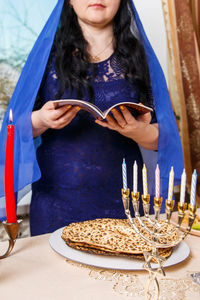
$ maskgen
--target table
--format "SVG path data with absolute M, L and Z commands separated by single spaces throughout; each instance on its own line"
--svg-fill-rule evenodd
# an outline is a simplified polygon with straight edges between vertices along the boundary
M 145 284 L 147 274 L 146 271 L 124 272 L 103 271 L 99 269 L 91 267 L 85 267 L 75 263 L 70 263 L 63 257 L 53 251 L 49 245 L 49 241 L 50 234 L 41 235 L 41 236 L 18 239 L 13 251 L 9 257 L 0 261 L 0 295 L 1 299 L 10 300 L 36 300 L 79 300 L 113 300 L 144 299 L 144 296 L 128 297 L 124 294 L 129 291 L 119 287 L 124 283 L 132 280 L 131 286 L 138 289 L 140 284 Z M 190 244 L 191 252 L 190 257 L 185 261 L 178 265 L 166 268 L 167 279 L 166 283 L 169 283 L 172 289 L 167 294 L 169 298 L 164 299 L 174 299 L 178 300 L 191 299 L 195 300 L 200 299 L 200 286 L 193 284 L 191 280 L 186 278 L 189 273 L 200 271 L 200 237 L 190 235 L 186 239 L 186 243 Z M 181 295 L 179 289 L 185 285 L 190 290 Z M 0 244 L 0 254 L 7 245 L 6 241 Z M 96 280 L 95 277 L 101 277 L 106 276 L 108 280 Z M 175 297 L 172 293 L 178 293 Z M 118 293 L 120 289 L 122 294 Z

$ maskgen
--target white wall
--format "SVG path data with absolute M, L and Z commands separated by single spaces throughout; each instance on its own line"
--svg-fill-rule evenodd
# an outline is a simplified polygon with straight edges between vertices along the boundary
M 156 54 L 159 60 L 165 74 L 166 80 L 167 78 L 167 44 L 164 20 L 162 9 L 162 5 L 161 0 L 134 0 L 135 5 L 139 14 L 145 30 L 147 35 Z

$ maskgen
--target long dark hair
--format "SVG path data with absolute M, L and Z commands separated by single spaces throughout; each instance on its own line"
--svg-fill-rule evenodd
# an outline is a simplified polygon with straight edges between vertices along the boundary
M 58 94 L 58 98 L 62 95 L 65 89 L 69 89 L 70 92 L 75 91 L 77 98 L 81 98 L 83 94 L 83 90 L 87 91 L 92 103 L 94 100 L 94 92 L 90 83 L 91 76 L 95 74 L 95 69 L 88 75 L 88 69 L 91 68 L 90 57 L 87 48 L 88 43 L 84 38 L 83 34 L 79 25 L 77 17 L 68 0 L 65 0 L 61 16 L 60 27 L 57 32 L 54 43 L 54 47 L 56 57 L 55 62 L 56 73 L 60 82 L 60 90 Z M 149 97 L 150 84 L 149 73 L 143 46 L 139 39 L 132 33 L 131 28 L 131 11 L 128 7 L 129 0 L 121 0 L 119 9 L 114 19 L 115 54 L 122 68 L 124 77 L 129 83 L 133 84 L 137 83 L 140 93 L 141 102 L 148 105 L 152 105 L 151 97 Z

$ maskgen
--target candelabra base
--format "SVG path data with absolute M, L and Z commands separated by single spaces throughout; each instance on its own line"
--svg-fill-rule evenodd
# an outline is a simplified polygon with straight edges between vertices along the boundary
M 155 215 L 154 218 L 149 214 L 150 208 L 150 195 L 142 195 L 142 202 L 144 214 L 142 219 L 139 212 L 140 201 L 139 200 L 139 193 L 131 193 L 132 199 L 132 204 L 135 214 L 135 218 L 132 217 L 129 206 L 131 202 L 129 198 L 130 191 L 122 189 L 122 200 L 124 207 L 125 215 L 129 221 L 130 225 L 137 234 L 146 242 L 152 247 L 152 252 L 143 252 L 145 259 L 144 269 L 149 272 L 149 277 L 147 281 L 145 292 L 146 299 L 151 300 L 151 299 L 158 300 L 160 293 L 160 289 L 158 280 L 158 276 L 165 276 L 164 265 L 166 259 L 160 256 L 158 250 L 160 248 L 170 248 L 175 246 L 179 244 L 187 235 L 190 231 L 196 215 L 196 206 L 189 205 L 189 216 L 188 225 L 184 233 L 180 233 L 179 229 L 182 223 L 185 212 L 186 206 L 179 203 L 178 208 L 178 221 L 177 225 L 168 230 L 163 231 L 165 226 L 170 226 L 171 217 L 174 209 L 174 200 L 170 199 L 166 199 L 166 216 L 164 222 L 160 222 L 160 213 L 162 201 L 162 198 L 154 198 L 154 211 Z M 158 267 L 154 268 L 151 265 L 151 260 L 153 259 L 158 262 Z M 171 239 L 172 235 L 176 233 L 177 237 L 175 240 Z M 164 243 L 163 244 L 163 239 L 170 239 Z M 150 228 L 146 225 L 150 224 Z
M 2 222 L 3 225 L 5 230 L 7 233 L 9 238 L 8 243 L 9 241 L 8 247 L 6 251 L 3 255 L 0 256 L 0 259 L 4 259 L 4 258 L 8 257 L 12 250 L 14 246 L 18 235 L 19 229 L 20 223 L 21 225 L 22 220 L 17 220 L 17 222 L 15 223 L 8 223 L 5 221 Z

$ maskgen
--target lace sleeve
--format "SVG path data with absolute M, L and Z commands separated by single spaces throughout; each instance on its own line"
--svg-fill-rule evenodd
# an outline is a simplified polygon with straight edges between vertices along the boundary
M 44 103 L 43 95 L 44 90 L 46 87 L 46 82 L 49 75 L 49 73 L 51 73 L 52 66 L 54 59 L 54 52 L 52 52 L 49 58 L 45 72 L 39 89 L 38 93 L 36 97 L 35 103 L 33 109 L 33 111 L 41 109 Z

